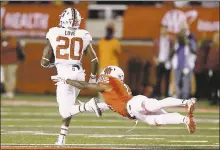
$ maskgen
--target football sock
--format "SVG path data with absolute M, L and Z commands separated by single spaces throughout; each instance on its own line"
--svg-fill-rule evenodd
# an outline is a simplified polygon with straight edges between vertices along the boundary
M 59 138 L 65 138 L 66 134 L 67 134 L 68 128 L 68 127 L 63 125 L 62 124 L 60 133 Z
M 73 105 L 71 109 L 70 108 L 70 113 L 72 116 L 77 114 L 80 113 L 87 111 L 85 107 L 85 103 L 83 104 L 77 105 Z
M 72 116 L 77 114 L 80 113 L 87 111 L 90 112 L 94 112 L 94 111 L 91 106 L 90 107 L 88 101 L 87 103 L 83 103 L 79 105 L 73 105 L 71 109 L 70 108 L 70 113 Z M 97 104 L 98 106 L 101 110 L 103 112 L 107 110 L 109 110 L 109 108 L 107 104 L 105 103 L 99 103 Z

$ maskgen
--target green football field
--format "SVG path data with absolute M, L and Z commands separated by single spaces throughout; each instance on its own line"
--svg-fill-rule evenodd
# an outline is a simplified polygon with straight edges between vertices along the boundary
M 219 107 L 210 107 L 206 101 L 198 102 L 198 106 L 195 113 L 195 117 L 197 124 L 197 131 L 193 134 L 189 134 L 185 125 L 181 124 L 180 125 L 154 126 L 150 126 L 144 123 L 139 122 L 134 130 L 127 132 L 126 131 L 132 128 L 135 124 L 135 122 L 122 117 L 110 111 L 104 112 L 102 118 L 97 118 L 94 113 L 82 113 L 73 117 L 66 140 L 66 147 L 95 148 L 111 148 L 138 149 L 157 148 L 166 149 L 170 148 L 175 149 L 219 149 Z M 53 147 L 60 130 L 61 120 L 56 103 L 55 96 L 33 95 L 18 95 L 15 100 L 1 100 L 1 148 L 5 148 L 15 146 L 31 146 L 40 147 L 40 146 Z M 185 108 L 173 108 L 171 109 L 167 109 L 168 112 L 177 111 L 185 115 Z M 78 99 L 83 100 L 88 99 L 85 97 L 81 97 Z

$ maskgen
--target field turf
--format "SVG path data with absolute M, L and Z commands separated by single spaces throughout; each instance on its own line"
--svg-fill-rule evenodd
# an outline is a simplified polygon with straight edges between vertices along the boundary
M 97 118 L 94 113 L 82 113 L 73 117 L 66 140 L 66 146 L 60 148 L 93 148 L 132 149 L 211 149 L 219 149 L 219 107 L 216 106 L 210 107 L 206 101 L 199 101 L 195 114 L 195 118 L 197 122 L 197 131 L 193 134 L 189 134 L 185 125 L 181 124 L 180 125 L 154 126 L 150 126 L 144 123 L 139 122 L 134 130 L 127 132 L 126 131 L 130 129 L 135 125 L 135 121 L 130 121 L 110 111 L 104 112 L 102 118 Z M 35 95 L 18 95 L 15 100 L 1 100 L 1 149 L 10 148 L 14 149 L 20 146 L 36 148 L 45 147 L 49 148 L 53 147 L 60 130 L 61 120 L 56 103 L 55 96 Z M 185 115 L 185 108 L 174 108 L 172 109 L 167 109 L 168 112 L 177 111 Z M 78 99 L 83 100 L 88 99 L 85 97 L 81 97 Z

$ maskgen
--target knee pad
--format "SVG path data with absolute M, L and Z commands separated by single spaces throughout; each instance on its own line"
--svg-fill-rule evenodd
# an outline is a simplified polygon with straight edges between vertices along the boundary
M 59 106 L 59 112 L 61 116 L 63 119 L 67 118 L 71 116 L 70 109 L 70 107 L 68 106 Z

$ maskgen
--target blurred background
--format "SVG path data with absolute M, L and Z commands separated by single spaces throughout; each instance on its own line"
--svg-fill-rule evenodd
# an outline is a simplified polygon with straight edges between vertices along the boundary
M 208 100 L 211 106 L 219 104 L 220 96 L 220 63 L 219 40 L 219 2 L 209 1 L 200 2 L 196 1 L 169 1 L 165 2 L 161 1 L 94 1 L 90 2 L 80 1 L 23 1 L 1 2 L 1 91 L 3 99 L 16 99 L 16 95 L 23 94 L 55 94 L 55 87 L 49 77 L 56 74 L 56 68 L 46 69 L 40 66 L 40 61 L 46 41 L 45 36 L 50 27 L 58 26 L 59 20 L 59 16 L 64 9 L 69 7 L 73 7 L 79 10 L 83 19 L 80 27 L 89 31 L 93 38 L 93 46 L 97 54 L 100 61 L 100 69 L 107 65 L 118 65 L 125 71 L 125 81 L 130 87 L 134 95 L 141 94 L 151 97 L 162 98 L 168 96 L 173 96 L 185 99 L 194 96 L 202 100 Z M 88 80 L 90 73 L 90 62 L 85 56 L 83 60 L 83 65 L 86 70 Z M 81 92 L 81 96 L 93 96 L 97 93 L 85 90 Z

